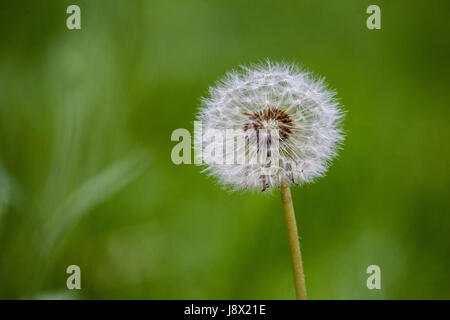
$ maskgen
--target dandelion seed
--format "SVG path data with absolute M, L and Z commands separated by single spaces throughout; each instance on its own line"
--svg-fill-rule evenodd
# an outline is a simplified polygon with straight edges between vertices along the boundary
M 274 133 L 278 136 L 279 148 L 279 161 L 275 165 L 278 169 L 272 174 L 261 174 L 268 162 L 223 164 L 205 156 L 206 172 L 218 179 L 220 183 L 238 189 L 265 189 L 275 187 L 280 187 L 282 182 L 286 180 L 296 184 L 308 183 L 324 175 L 343 138 L 340 125 L 343 114 L 334 96 L 334 92 L 329 90 L 322 79 L 315 79 L 311 74 L 291 65 L 267 62 L 267 63 L 250 67 L 243 67 L 239 70 L 230 72 L 214 87 L 210 88 L 210 96 L 202 100 L 202 106 L 198 119 L 202 123 L 204 130 L 224 130 L 228 129 L 241 130 L 246 134 L 246 140 L 241 140 L 241 145 L 236 145 L 231 151 L 246 150 L 246 155 L 251 158 L 248 144 L 252 143 L 270 147 L 274 139 Z M 211 145 L 218 141 L 203 141 L 203 149 L 211 149 Z

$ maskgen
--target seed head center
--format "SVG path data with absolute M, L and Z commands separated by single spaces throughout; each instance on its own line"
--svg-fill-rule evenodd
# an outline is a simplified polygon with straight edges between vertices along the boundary
M 289 136 L 292 132 L 293 121 L 289 114 L 282 110 L 278 108 L 267 108 L 262 110 L 253 112 L 244 112 L 243 114 L 247 116 L 248 118 L 244 125 L 243 130 L 246 131 L 251 129 L 258 130 L 278 130 L 279 136 L 281 140 L 287 140 Z

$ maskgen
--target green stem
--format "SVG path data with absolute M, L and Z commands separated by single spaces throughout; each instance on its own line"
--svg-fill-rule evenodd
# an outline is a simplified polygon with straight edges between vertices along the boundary
M 295 215 L 290 188 L 288 182 L 284 181 L 281 185 L 281 195 L 284 211 L 287 229 L 288 238 L 290 249 L 293 271 L 295 288 L 296 292 L 296 296 L 297 300 L 306 300 L 307 296 L 302 261 L 297 227 Z

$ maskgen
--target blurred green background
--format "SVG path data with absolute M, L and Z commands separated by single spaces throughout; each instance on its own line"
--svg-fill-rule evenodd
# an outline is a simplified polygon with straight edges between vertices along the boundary
M 174 165 L 171 161 L 171 132 L 178 127 L 191 130 L 200 97 L 205 95 L 209 86 L 235 66 L 267 59 L 300 63 L 317 74 L 325 76 L 347 111 L 344 127 L 347 136 L 343 150 L 326 177 L 311 185 L 294 188 L 293 194 L 300 231 L 308 291 L 311 299 L 450 299 L 450 262 L 449 79 L 449 2 L 391 1 L 162 1 L 1 1 L 0 11 L 0 298 L 155 299 L 293 299 L 294 291 L 286 231 L 279 194 L 229 193 L 193 165 Z M 66 266 L 74 264 L 81 266 L 81 291 L 66 290 Z M 381 6 L 381 30 L 366 29 L 366 7 L 372 3 Z M 82 30 L 69 31 L 66 26 L 68 4 L 80 5 Z M 382 290 L 368 290 L 366 268 L 372 264 L 380 265 Z

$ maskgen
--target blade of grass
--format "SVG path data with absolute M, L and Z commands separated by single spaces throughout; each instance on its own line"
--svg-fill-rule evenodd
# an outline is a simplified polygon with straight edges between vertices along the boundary
M 67 232 L 70 228 L 74 227 L 81 218 L 96 206 L 111 196 L 140 175 L 146 169 L 148 162 L 147 156 L 141 152 L 134 152 L 106 168 L 80 185 L 76 190 L 69 194 L 67 198 L 57 207 L 49 222 L 45 225 L 46 245 L 46 250 L 51 250 L 54 246 Z

